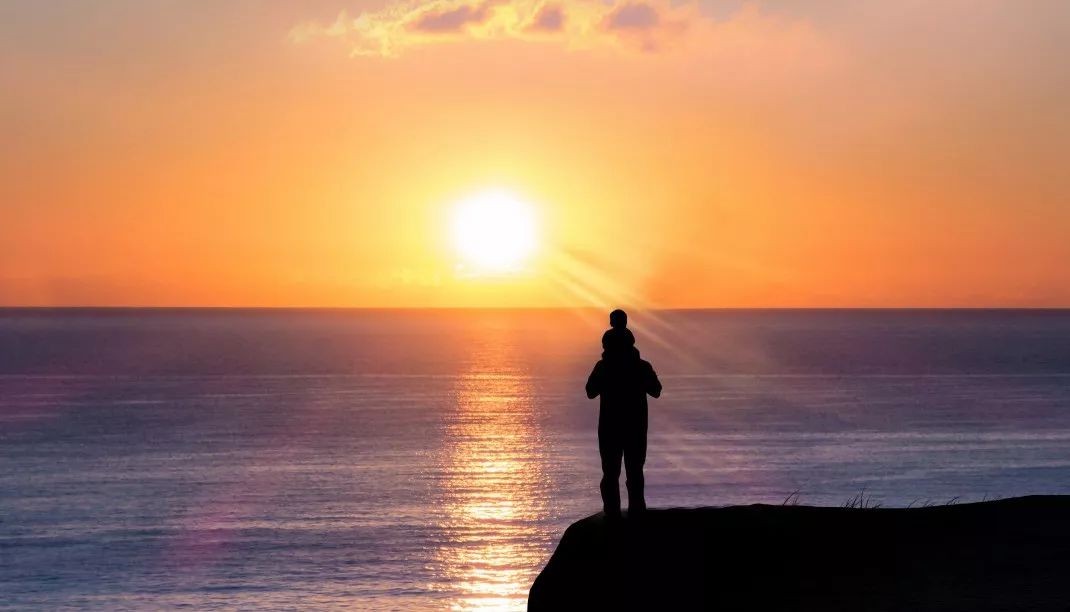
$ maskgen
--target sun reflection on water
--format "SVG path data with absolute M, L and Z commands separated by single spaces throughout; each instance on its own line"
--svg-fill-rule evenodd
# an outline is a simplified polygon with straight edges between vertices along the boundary
M 532 397 L 531 379 L 518 369 L 503 365 L 509 355 L 507 342 L 495 349 L 487 350 L 457 382 L 453 412 L 446 420 L 446 449 L 443 454 L 441 498 L 441 514 L 445 540 L 434 556 L 435 568 L 452 592 L 450 607 L 457 610 L 488 610 L 523 609 L 530 584 L 547 557 L 550 534 L 547 530 L 549 484 L 542 457 L 545 450 Z

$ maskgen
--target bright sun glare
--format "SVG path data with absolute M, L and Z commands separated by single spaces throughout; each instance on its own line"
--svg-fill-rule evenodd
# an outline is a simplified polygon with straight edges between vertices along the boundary
M 530 206 L 510 193 L 502 191 L 488 191 L 473 196 L 458 203 L 453 213 L 452 226 L 452 238 L 454 246 L 465 264 L 478 272 L 505 273 L 519 270 L 537 247 L 537 225 L 534 212 Z

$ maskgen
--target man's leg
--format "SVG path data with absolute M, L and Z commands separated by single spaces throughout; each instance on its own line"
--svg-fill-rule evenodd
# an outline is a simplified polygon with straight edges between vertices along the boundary
M 623 450 L 620 435 L 606 428 L 599 428 L 599 448 L 603 475 L 600 485 L 601 494 L 606 515 L 612 518 L 621 516 L 621 504 L 619 488 L 619 479 Z
M 629 513 L 632 514 L 644 512 L 646 508 L 644 493 L 644 483 L 643 467 L 646 455 L 646 428 L 644 422 L 642 427 L 637 427 L 633 430 L 628 432 L 623 450 L 623 456 L 626 473 L 626 485 L 628 490 L 629 504 Z

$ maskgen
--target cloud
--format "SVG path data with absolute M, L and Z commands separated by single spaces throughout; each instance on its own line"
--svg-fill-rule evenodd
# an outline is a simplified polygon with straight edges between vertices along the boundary
M 610 30 L 646 30 L 656 27 L 660 20 L 658 11 L 648 4 L 626 4 L 615 9 L 606 16 L 605 27 Z
M 564 28 L 566 21 L 566 17 L 565 12 L 562 6 L 548 4 L 541 7 L 527 29 L 534 32 L 561 32 Z
M 643 51 L 659 51 L 673 46 L 693 23 L 714 23 L 699 11 L 696 4 L 675 4 L 668 0 L 576 0 L 560 3 L 537 0 L 432 0 L 431 2 L 405 1 L 395 2 L 377 11 L 365 12 L 354 18 L 343 11 L 333 23 L 308 22 L 295 26 L 290 33 L 290 39 L 297 44 L 327 38 L 350 44 L 351 54 L 359 56 L 396 57 L 413 48 L 447 42 L 509 40 L 556 42 L 570 49 L 610 46 Z
M 458 32 L 464 30 L 466 26 L 485 22 L 489 18 L 492 8 L 492 3 L 488 1 L 477 6 L 463 5 L 453 8 L 437 11 L 428 11 L 410 24 L 411 29 L 422 32 L 439 33 Z
M 710 20 L 704 17 L 696 9 L 688 11 L 688 7 L 673 8 L 644 3 L 628 3 L 614 7 L 603 19 L 600 25 L 603 31 L 629 46 L 648 52 L 659 51 L 682 39 L 690 23 L 713 24 Z

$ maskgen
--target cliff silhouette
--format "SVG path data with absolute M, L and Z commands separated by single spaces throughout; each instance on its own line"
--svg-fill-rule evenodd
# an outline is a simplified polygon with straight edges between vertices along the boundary
M 989 502 L 909 508 L 838 508 L 760 505 L 713 508 L 648 510 L 642 517 L 608 522 L 601 513 L 572 524 L 530 591 L 528 610 L 785 610 L 808 611 L 909 610 L 913 611 L 1070 610 L 1070 496 L 1032 496 Z

